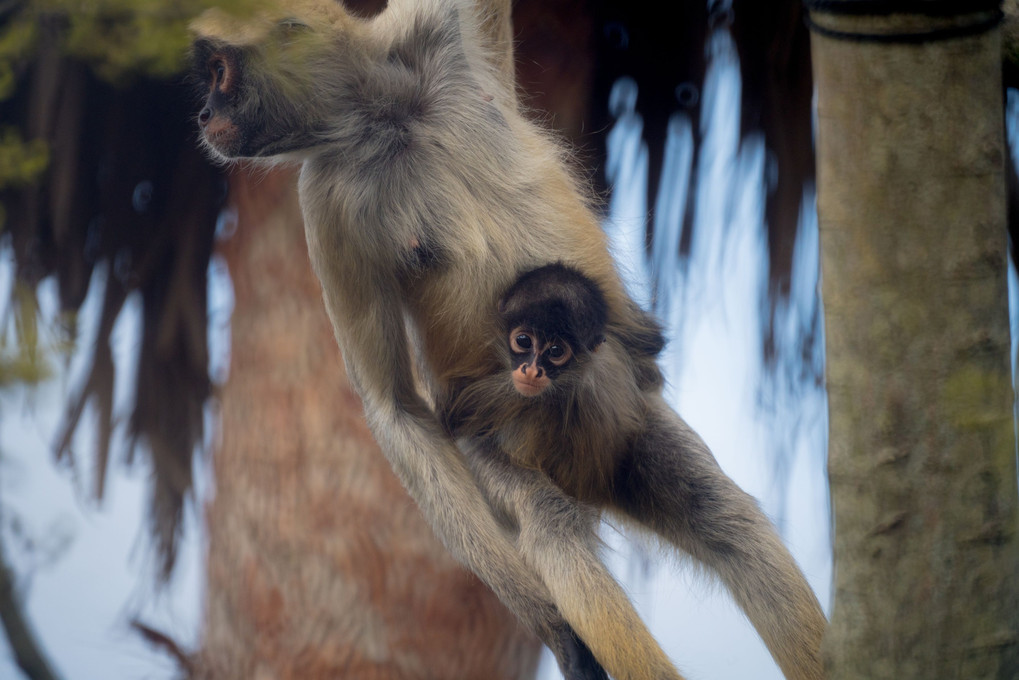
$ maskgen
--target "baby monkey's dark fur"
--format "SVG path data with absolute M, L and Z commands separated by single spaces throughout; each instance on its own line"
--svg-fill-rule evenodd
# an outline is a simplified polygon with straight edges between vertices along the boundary
M 503 332 L 501 339 L 505 355 L 505 371 L 460 385 L 442 411 L 445 424 L 453 435 L 469 440 L 488 438 L 517 465 L 541 470 L 569 495 L 586 502 L 605 504 L 615 501 L 617 477 L 635 436 L 644 428 L 645 405 L 638 385 L 624 363 L 615 354 L 619 348 L 618 337 L 606 345 L 607 303 L 597 284 L 579 271 L 559 262 L 523 273 L 502 297 L 498 306 Z M 644 343 L 623 351 L 655 357 L 665 344 L 659 326 L 649 315 L 639 333 Z M 564 347 L 564 360 L 557 366 L 547 361 L 534 372 L 532 363 L 543 347 Z M 522 373 L 542 373 L 543 387 L 539 392 L 519 390 Z M 534 343 L 534 353 L 514 352 L 515 337 L 521 334 Z
M 525 324 L 540 330 L 549 337 L 560 337 L 578 351 L 592 352 L 605 338 L 605 327 L 607 323 L 608 307 L 604 296 L 595 283 L 580 272 L 561 263 L 554 263 L 522 274 L 505 294 L 499 304 L 500 315 L 508 333 L 513 327 Z

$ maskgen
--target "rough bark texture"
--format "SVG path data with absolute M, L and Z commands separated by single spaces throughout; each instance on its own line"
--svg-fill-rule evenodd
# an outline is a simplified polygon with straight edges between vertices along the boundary
M 237 298 L 232 323 L 231 373 L 221 395 L 223 442 L 215 457 L 216 496 L 208 507 L 209 549 L 205 636 L 193 677 L 221 680 L 293 680 L 429 678 L 520 678 L 533 676 L 539 647 L 481 582 L 452 562 L 394 476 L 366 428 L 359 401 L 346 383 L 341 360 L 308 258 L 292 174 L 240 174 L 231 179 L 232 200 L 239 208 L 239 229 L 224 247 Z
M 818 177 L 831 420 L 829 465 L 835 524 L 835 603 L 826 645 L 831 678 L 1019 678 L 1019 544 L 1017 540 L 1017 487 L 1006 285 L 1004 156 L 999 35 L 995 32 L 922 44 L 881 44 L 814 36 L 812 45 L 818 102 Z M 837 17 L 814 13 L 816 23 L 842 31 L 922 30 L 932 25 L 967 21 L 926 17 Z

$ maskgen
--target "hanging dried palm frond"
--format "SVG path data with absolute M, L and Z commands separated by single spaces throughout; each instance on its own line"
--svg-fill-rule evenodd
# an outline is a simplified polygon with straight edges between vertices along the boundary
M 184 500 L 191 487 L 192 455 L 203 443 L 203 406 L 210 393 L 206 339 L 206 275 L 225 184 L 220 171 L 210 165 L 197 148 L 192 113 L 195 99 L 180 78 L 156 79 L 129 70 L 167 71 L 186 62 L 186 21 L 195 7 L 151 6 L 113 11 L 111 3 L 95 3 L 112 13 L 92 19 L 62 13 L 57 2 L 9 5 L 0 30 L 0 58 L 15 87 L 0 109 L 12 142 L 8 149 L 43 149 L 43 170 L 0 184 L 0 203 L 4 208 L 4 228 L 14 252 L 18 279 L 32 288 L 47 276 L 56 277 L 61 308 L 72 321 L 90 286 L 105 285 L 94 346 L 79 349 L 91 357 L 82 384 L 72 385 L 64 420 L 54 441 L 56 458 L 74 463 L 73 436 L 90 402 L 97 417 L 94 456 L 96 497 L 103 497 L 107 464 L 118 419 L 113 407 L 114 364 L 109 337 L 129 295 L 139 296 L 142 319 L 133 405 L 127 426 L 128 457 L 146 451 L 153 473 L 149 524 L 161 557 L 160 574 L 167 577 L 174 562 Z M 130 30 L 162 11 L 167 35 L 179 35 L 180 44 L 162 48 L 173 52 L 170 60 L 139 54 L 133 65 L 109 36 L 126 32 L 135 40 L 143 40 Z M 26 32 L 25 22 L 32 21 L 35 33 L 14 54 L 2 48 Z M 81 35 L 89 21 L 107 31 L 89 42 Z M 73 339 L 76 324 L 70 321 L 67 334 Z M 82 54 L 82 45 L 89 45 L 93 54 Z M 70 54 L 78 40 L 77 56 Z

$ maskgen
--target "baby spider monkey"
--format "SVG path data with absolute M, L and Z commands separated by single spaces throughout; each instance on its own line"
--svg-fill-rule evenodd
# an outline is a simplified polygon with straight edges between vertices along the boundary
M 444 411 L 446 428 L 456 437 L 488 437 L 517 465 L 540 469 L 568 494 L 584 501 L 607 503 L 614 498 L 614 478 L 629 444 L 643 423 L 643 395 L 633 370 L 626 370 L 626 361 L 635 354 L 648 359 L 658 355 L 664 344 L 660 328 L 650 316 L 644 315 L 644 325 L 628 349 L 617 341 L 607 342 L 608 305 L 598 285 L 578 270 L 559 262 L 522 273 L 504 294 L 498 304 L 506 371 L 465 384 L 452 398 Z

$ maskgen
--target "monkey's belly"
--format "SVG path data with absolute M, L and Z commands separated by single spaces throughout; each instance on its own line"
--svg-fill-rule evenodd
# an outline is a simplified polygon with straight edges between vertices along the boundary
M 513 463 L 524 468 L 539 470 L 548 476 L 554 484 L 570 496 L 587 503 L 602 505 L 611 502 L 614 496 L 615 480 L 626 451 L 625 443 L 612 437 L 603 438 L 596 444 L 598 430 L 593 428 L 582 429 L 579 425 L 571 431 L 558 431 L 545 425 L 530 428 L 530 437 L 523 438 L 500 436 L 503 450 Z M 578 435 L 590 435 L 587 441 L 577 441 Z

